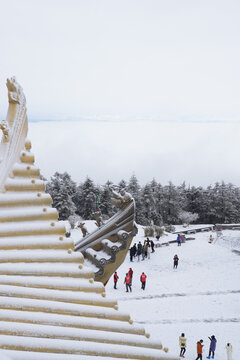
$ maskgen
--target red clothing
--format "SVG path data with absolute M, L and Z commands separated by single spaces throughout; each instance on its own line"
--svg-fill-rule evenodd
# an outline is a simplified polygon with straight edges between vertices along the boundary
M 146 276 L 147 278 L 146 274 L 142 274 L 140 278 L 141 282 L 146 282 Z
M 114 282 L 117 282 L 119 277 L 118 276 L 117 274 L 114 274 Z
M 126 285 L 127 284 L 131 284 L 131 277 L 128 275 L 126 275 L 125 280 Z
M 202 354 L 203 350 L 203 347 L 202 343 L 198 342 L 197 343 L 197 354 Z
M 132 278 L 133 274 L 133 272 L 132 268 L 130 268 L 128 273 L 131 278 Z

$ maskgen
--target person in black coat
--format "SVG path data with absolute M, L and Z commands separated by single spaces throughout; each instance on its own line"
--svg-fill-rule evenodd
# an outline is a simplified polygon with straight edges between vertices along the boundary
M 153 241 L 152 239 L 151 241 L 151 245 L 152 253 L 156 251 L 154 249 L 155 245 Z
M 175 255 L 173 259 L 174 263 L 174 264 L 173 268 L 177 268 L 178 267 L 178 263 L 179 259 L 177 255 Z
M 135 256 L 137 249 L 136 248 L 136 244 L 133 244 L 135 245 L 131 247 L 130 250 L 130 262 L 133 262 L 133 257 Z

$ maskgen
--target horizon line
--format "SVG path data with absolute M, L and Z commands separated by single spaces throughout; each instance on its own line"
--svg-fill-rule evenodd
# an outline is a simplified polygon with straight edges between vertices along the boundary
M 153 119 L 110 119 L 98 118 L 100 119 L 94 118 L 63 118 L 65 119 L 56 118 L 42 119 L 30 118 L 27 120 L 31 123 L 44 122 L 90 122 L 119 123 L 119 122 L 126 123 L 132 123 L 136 122 L 137 123 L 141 122 L 170 123 L 185 123 L 200 124 L 198 123 L 207 124 L 205 123 L 217 124 L 232 123 L 232 124 L 236 123 L 240 123 L 240 119 L 235 120 L 231 119 L 227 120 L 228 119 L 222 120 L 212 120 L 200 119 L 202 120 L 194 119 L 175 119 L 171 120 Z

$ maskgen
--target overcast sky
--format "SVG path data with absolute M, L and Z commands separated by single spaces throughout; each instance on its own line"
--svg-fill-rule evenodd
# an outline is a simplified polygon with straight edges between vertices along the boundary
M 137 172 L 141 181 L 146 181 L 146 171 L 141 171 L 139 150 L 148 164 L 147 177 L 173 180 L 177 183 L 184 179 L 191 183 L 206 183 L 224 179 L 240 184 L 240 173 L 237 164 L 229 168 L 229 161 L 238 164 L 239 147 L 235 132 L 239 130 L 240 116 L 240 0 L 197 0 L 61 0 L 16 0 L 6 1 L 0 0 L 0 117 L 5 118 L 7 109 L 7 93 L 5 87 L 6 78 L 15 74 L 27 97 L 28 115 L 30 121 L 66 120 L 72 130 L 81 169 L 76 177 L 83 177 L 90 172 L 93 178 L 103 182 L 103 174 L 99 167 L 100 159 L 104 158 L 105 151 L 111 153 L 106 140 L 115 136 L 124 138 L 124 132 L 133 133 L 133 122 L 139 134 L 133 137 L 134 144 L 129 152 L 124 150 L 124 139 L 120 151 L 115 151 L 113 156 L 129 170 L 118 174 L 110 161 L 104 171 L 106 178 L 127 177 L 130 172 Z M 84 136 L 85 149 L 90 143 L 89 154 L 96 170 L 89 171 L 87 157 L 83 161 L 79 146 Z M 204 144 L 210 141 L 212 146 L 208 148 L 214 153 L 224 145 L 224 157 L 200 151 L 198 144 L 208 149 Z M 84 131 L 78 139 L 75 135 L 77 130 L 72 120 L 84 121 Z M 44 135 L 33 138 L 38 151 L 43 152 Z M 150 140 L 146 148 L 143 141 L 149 133 L 154 134 L 154 155 Z M 105 131 L 98 143 L 92 141 L 95 129 Z M 75 149 L 70 135 L 60 146 L 68 149 L 67 141 L 71 141 L 70 148 Z M 215 165 L 205 174 L 206 164 L 214 160 Z M 198 158 L 199 166 L 192 171 L 191 165 Z M 46 132 L 50 126 L 48 122 L 40 128 Z M 175 159 L 172 166 L 168 166 L 169 160 Z M 189 147 L 189 138 L 195 139 Z M 113 124 L 117 124 L 118 136 Z M 186 154 L 191 155 L 185 163 Z M 53 136 L 52 149 L 56 140 Z M 160 139 L 164 133 L 164 142 Z M 180 172 L 184 175 L 175 177 Z M 221 172 L 222 168 L 229 171 Z M 50 167 L 46 172 L 51 173 Z

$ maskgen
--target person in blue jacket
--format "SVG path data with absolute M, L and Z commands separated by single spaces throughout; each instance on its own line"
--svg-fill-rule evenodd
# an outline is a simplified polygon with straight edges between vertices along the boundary
M 179 233 L 177 237 L 177 242 L 178 246 L 181 246 L 181 237 Z
M 212 354 L 212 359 L 214 359 L 215 351 L 216 347 L 216 343 L 217 341 L 214 335 L 210 336 L 212 337 L 209 337 L 210 342 L 209 355 L 208 357 L 207 355 L 207 359 L 210 359 Z

